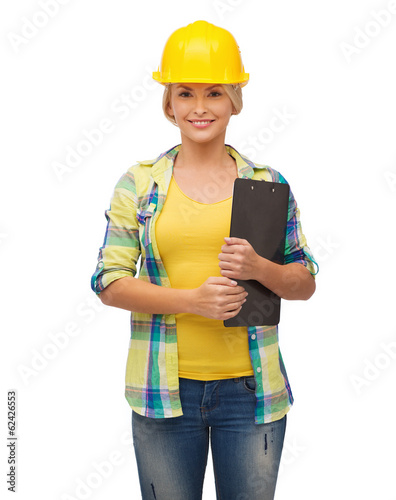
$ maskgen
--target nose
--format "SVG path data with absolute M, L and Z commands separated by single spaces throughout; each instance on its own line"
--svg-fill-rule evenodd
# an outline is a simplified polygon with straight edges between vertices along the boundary
M 194 104 L 195 104 L 195 106 L 194 113 L 200 116 L 206 113 L 206 105 L 205 98 L 202 96 L 197 96 L 197 97 Z

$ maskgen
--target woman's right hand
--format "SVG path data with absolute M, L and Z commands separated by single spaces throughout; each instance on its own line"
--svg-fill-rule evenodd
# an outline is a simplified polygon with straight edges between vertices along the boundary
M 247 293 L 243 287 L 237 285 L 237 282 L 226 277 L 209 277 L 201 286 L 193 290 L 193 302 L 191 310 L 192 313 L 213 319 L 224 320 L 231 318 L 237 315 L 241 309 L 242 305 L 246 300 Z

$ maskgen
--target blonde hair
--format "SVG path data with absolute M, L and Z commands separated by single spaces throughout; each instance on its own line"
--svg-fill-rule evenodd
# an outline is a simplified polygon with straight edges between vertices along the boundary
M 242 92 L 241 88 L 239 84 L 220 84 L 229 97 L 233 105 L 234 109 L 233 114 L 237 115 L 241 112 L 243 105 Z M 163 96 L 162 105 L 163 111 L 166 118 L 172 123 L 176 126 L 175 118 L 169 114 L 167 108 L 170 103 L 171 99 L 171 88 L 172 84 L 168 83 L 165 87 Z

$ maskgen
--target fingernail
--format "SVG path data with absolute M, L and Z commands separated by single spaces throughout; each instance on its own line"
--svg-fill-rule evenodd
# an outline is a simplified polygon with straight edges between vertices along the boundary
M 237 285 L 237 282 L 233 280 L 231 280 L 231 284 L 233 285 Z

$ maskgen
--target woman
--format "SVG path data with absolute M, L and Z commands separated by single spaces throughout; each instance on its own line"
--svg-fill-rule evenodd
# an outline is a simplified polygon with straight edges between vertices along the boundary
M 241 87 L 247 84 L 249 75 L 245 73 L 236 41 L 228 31 L 203 21 L 198 21 L 174 32 L 167 41 L 159 70 L 152 77 L 165 86 L 163 105 L 165 116 L 180 129 L 181 143 L 152 160 L 139 162 L 123 175 L 116 186 L 106 218 L 108 222 L 104 243 L 100 250 L 97 268 L 92 278 L 92 287 L 104 304 L 131 311 L 131 337 L 126 372 L 126 397 L 132 409 L 133 438 L 143 499 L 188 500 L 201 499 L 209 442 L 211 446 L 217 494 L 220 499 L 273 499 L 286 426 L 286 414 L 294 402 L 279 348 L 277 326 L 243 327 L 226 328 L 222 322 L 239 314 L 248 294 L 235 280 L 255 279 L 284 299 L 308 299 L 315 291 L 313 258 L 302 232 L 296 202 L 290 192 L 284 266 L 259 257 L 247 240 L 228 238 L 234 180 L 239 177 L 287 183 L 281 175 L 269 167 L 254 164 L 224 142 L 230 116 L 238 114 L 242 108 Z M 137 280 L 137 264 L 140 256 L 141 262 Z

